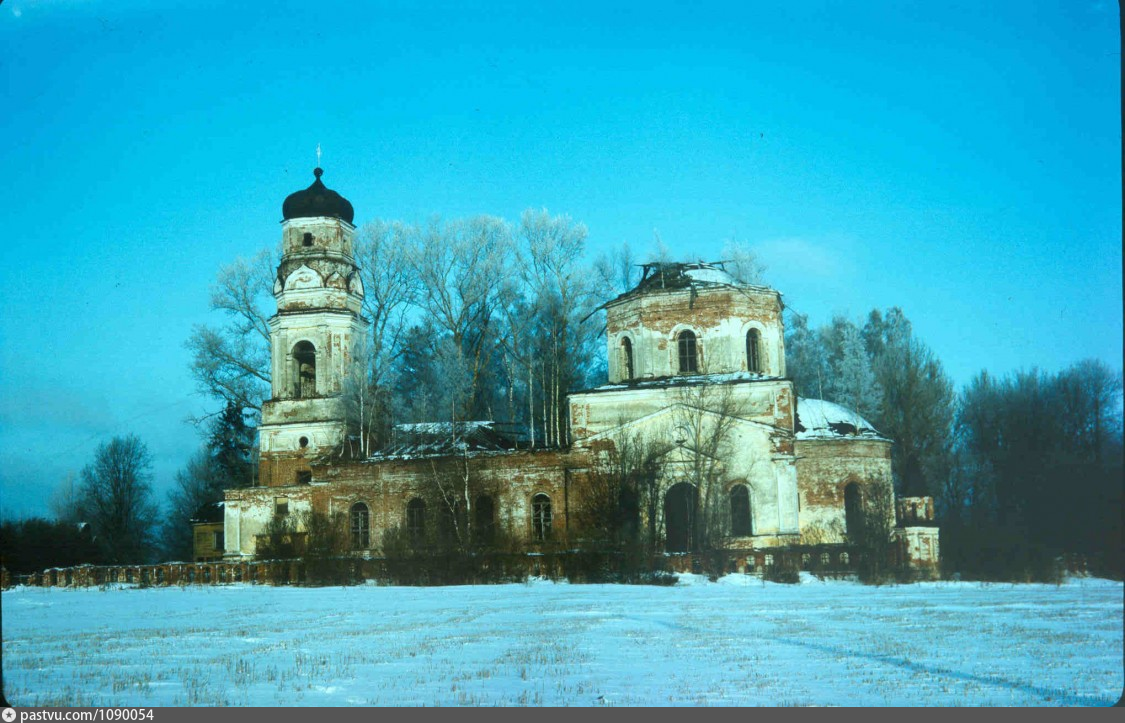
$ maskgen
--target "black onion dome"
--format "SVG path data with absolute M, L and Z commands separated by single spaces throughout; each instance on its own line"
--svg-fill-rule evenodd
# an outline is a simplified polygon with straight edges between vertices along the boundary
M 319 167 L 314 170 L 316 180 L 308 188 L 289 195 L 283 203 L 283 218 L 287 220 L 295 218 L 322 217 L 336 217 L 352 224 L 354 216 L 352 204 L 336 192 L 325 187 L 320 178 L 324 171 Z

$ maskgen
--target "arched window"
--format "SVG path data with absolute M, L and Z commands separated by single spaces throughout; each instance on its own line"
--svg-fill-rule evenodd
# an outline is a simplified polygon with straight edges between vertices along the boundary
M 297 398 L 308 398 L 316 395 L 316 353 L 315 348 L 309 341 L 301 341 L 293 348 L 293 354 L 295 373 L 295 393 Z
M 756 329 L 751 329 L 747 332 L 746 343 L 747 370 L 751 372 L 761 372 L 760 341 L 760 332 Z
M 862 533 L 863 512 L 862 509 L 862 499 L 858 483 L 852 482 L 845 487 L 844 494 L 845 514 L 846 534 L 850 536 L 856 536 Z
M 350 511 L 352 549 L 366 549 L 370 545 L 369 522 L 369 511 L 367 506 L 361 502 L 353 505 Z
M 627 484 L 622 486 L 619 497 L 617 521 L 618 541 L 636 541 L 640 532 L 640 503 L 637 494 L 631 485 Z
M 408 502 L 407 509 L 406 522 L 407 532 L 410 538 L 411 542 L 417 544 L 422 542 L 425 537 L 425 502 L 419 498 L 413 498 Z
M 748 536 L 752 534 L 752 528 L 749 490 L 746 485 L 737 485 L 731 488 L 729 498 L 730 508 L 731 534 L 735 536 Z
M 621 375 L 624 380 L 629 380 L 633 378 L 635 374 L 634 369 L 634 360 L 631 340 L 626 337 L 621 340 Z
M 698 366 L 697 343 L 696 335 L 690 330 L 684 330 L 678 336 L 679 368 L 679 373 L 682 374 L 694 373 L 698 372 Z
M 699 501 L 695 485 L 681 482 L 672 486 L 665 495 L 664 504 L 665 538 L 665 550 L 669 552 L 691 552 L 695 547 L 697 534 L 696 525 Z
M 454 544 L 461 545 L 464 540 L 466 526 L 465 509 L 461 499 L 454 499 L 451 504 L 443 504 L 439 506 L 440 511 L 438 525 L 438 531 L 442 542 L 450 545 Z
M 552 526 L 552 511 L 550 498 L 546 494 L 538 493 L 532 499 L 532 516 L 533 536 L 534 540 L 542 542 L 550 539 Z
M 481 495 L 475 500 L 474 519 L 475 534 L 477 541 L 487 544 L 493 542 L 495 529 L 495 514 L 493 498 L 487 495 Z

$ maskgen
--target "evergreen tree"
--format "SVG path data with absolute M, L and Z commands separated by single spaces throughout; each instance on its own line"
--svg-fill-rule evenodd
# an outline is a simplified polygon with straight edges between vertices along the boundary
M 435 399 L 439 381 L 434 359 L 435 354 L 434 339 L 438 332 L 428 320 L 410 327 L 404 332 L 401 352 L 395 362 L 393 397 L 397 420 L 408 423 L 435 420 L 439 400 Z
M 787 374 L 793 381 L 796 393 L 800 396 L 807 398 L 824 399 L 826 386 L 828 381 L 827 358 L 821 335 L 810 329 L 808 325 L 808 317 L 789 309 L 790 318 L 785 330 L 785 347 Z
M 952 384 L 932 351 L 913 336 L 911 325 L 902 310 L 894 307 L 884 317 L 876 310 L 872 311 L 862 333 L 876 379 L 882 391 L 881 403 L 872 420 L 879 430 L 895 441 L 892 451 L 893 466 L 900 493 L 907 496 L 928 495 L 941 488 L 950 471 L 955 399 Z
M 214 419 L 208 443 L 208 448 L 217 478 L 215 482 L 219 489 L 240 488 L 251 486 L 255 483 L 254 446 L 255 428 L 246 423 L 244 411 L 238 404 L 229 401 L 220 415 Z
M 836 316 L 829 327 L 822 331 L 828 354 L 828 382 L 825 386 L 825 399 L 853 410 L 869 421 L 877 418 L 882 402 L 882 390 L 875 376 L 861 333 L 854 323 L 842 316 Z

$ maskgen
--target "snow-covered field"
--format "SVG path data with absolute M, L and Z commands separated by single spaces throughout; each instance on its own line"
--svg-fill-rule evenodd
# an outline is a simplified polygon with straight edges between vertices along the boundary
M 96 590 L 21 588 L 3 593 L 3 683 L 12 705 L 330 705 L 1109 705 L 1123 692 L 1122 583 L 1092 579 L 1073 580 L 1061 586 L 958 583 L 934 583 L 881 587 L 809 579 L 792 587 L 731 575 L 714 584 L 689 576 L 674 587 L 573 585 L 539 582 L 523 585 L 411 588 L 370 586 L 320 589 L 248 586 Z

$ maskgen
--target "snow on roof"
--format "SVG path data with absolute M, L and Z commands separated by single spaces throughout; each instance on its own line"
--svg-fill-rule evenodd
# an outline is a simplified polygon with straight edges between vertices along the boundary
M 885 439 L 870 423 L 853 410 L 825 400 L 798 398 L 795 430 L 797 439 L 831 439 L 850 438 Z
M 457 423 L 447 422 L 430 422 L 395 425 L 392 439 L 369 458 L 373 460 L 425 458 L 458 455 L 470 455 L 484 453 L 506 452 L 516 448 L 521 440 L 520 430 L 497 428 L 504 425 L 491 421 L 466 421 Z
M 394 429 L 398 432 L 406 434 L 444 435 L 450 435 L 454 430 L 454 423 L 450 422 L 422 422 L 424 423 L 402 424 L 394 425 Z M 456 431 L 460 434 L 467 434 L 491 427 L 495 424 L 490 421 L 465 421 L 456 423 Z
M 706 264 L 701 264 L 693 266 L 685 266 L 683 273 L 695 282 L 722 284 L 734 286 L 741 285 L 734 277 L 723 269 Z
M 681 375 L 634 379 L 624 382 L 605 384 L 592 389 L 583 390 L 578 394 L 642 388 L 650 388 L 676 386 L 685 386 L 701 384 L 711 384 L 734 383 L 744 381 L 755 381 L 776 380 L 781 378 L 753 372 L 740 371 L 738 372 L 703 374 Z
M 601 306 L 599 310 L 617 301 L 639 294 L 655 291 L 708 288 L 722 286 L 745 290 L 763 291 L 778 293 L 769 287 L 741 282 L 726 270 L 723 262 L 700 262 L 691 263 L 677 262 L 653 262 L 642 265 L 644 270 L 642 279 L 632 288 Z

